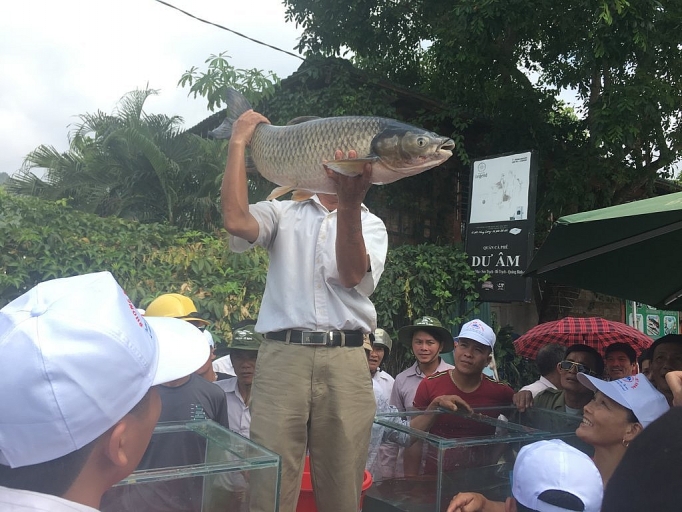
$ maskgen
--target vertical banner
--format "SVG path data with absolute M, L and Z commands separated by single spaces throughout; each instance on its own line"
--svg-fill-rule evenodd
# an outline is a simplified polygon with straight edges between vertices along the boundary
M 531 301 L 531 278 L 523 277 L 533 251 L 535 220 L 535 202 L 537 175 L 537 151 L 501 155 L 473 161 L 472 166 L 469 215 L 466 230 L 466 251 L 469 257 L 469 263 L 478 276 L 488 275 L 488 279 L 478 285 L 480 301 L 488 302 Z

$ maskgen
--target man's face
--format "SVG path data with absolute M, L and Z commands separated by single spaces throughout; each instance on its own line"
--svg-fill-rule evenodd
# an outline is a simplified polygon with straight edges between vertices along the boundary
M 631 363 L 627 355 L 623 352 L 615 350 L 606 355 L 605 362 L 606 373 L 611 381 L 631 376 L 635 367 L 635 363 Z
M 466 375 L 474 375 L 481 374 L 484 368 L 491 361 L 491 352 L 490 347 L 473 340 L 466 338 L 459 338 L 456 346 L 454 352 L 455 367 L 459 373 Z
M 678 370 L 682 370 L 682 343 L 665 343 L 656 347 L 652 358 L 650 370 L 650 379 L 656 388 L 670 400 L 672 396 L 671 392 L 666 381 L 665 376 L 669 371 Z
M 418 362 L 423 364 L 433 362 L 438 356 L 441 349 L 441 344 L 433 335 L 426 331 L 421 331 L 415 331 L 412 340 L 412 346 L 413 352 Z
M 199 375 L 210 382 L 214 382 L 218 380 L 212 365 L 213 361 L 216 359 L 215 352 L 215 348 L 212 347 L 208 358 L 206 362 L 195 372 Z
M 561 384 L 562 388 L 567 391 L 579 393 L 585 393 L 589 390 L 583 386 L 577 379 L 578 368 L 574 365 L 571 369 L 565 370 L 559 369 Z M 569 354 L 565 359 L 565 361 L 581 364 L 588 368 L 592 372 L 596 372 L 593 355 L 587 352 L 581 352 L 577 351 Z
M 642 374 L 644 374 L 647 378 L 647 379 L 651 380 L 651 371 L 650 373 L 651 365 L 651 361 L 650 359 L 646 359 L 642 361 L 642 362 L 640 370 Z
M 230 356 L 238 383 L 244 385 L 251 385 L 253 381 L 258 352 L 257 350 L 244 350 L 234 349 L 230 351 Z
M 379 345 L 374 345 L 371 351 L 367 352 L 367 357 L 370 370 L 371 374 L 374 375 L 381 364 L 383 360 L 385 354 L 383 346 Z

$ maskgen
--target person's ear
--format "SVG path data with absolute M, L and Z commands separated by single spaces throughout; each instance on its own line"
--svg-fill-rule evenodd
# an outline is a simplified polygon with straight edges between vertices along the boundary
M 517 512 L 516 502 L 515 498 L 511 497 L 508 497 L 505 502 L 505 512 Z
M 491 352 L 487 358 L 486 365 L 489 365 L 492 361 L 493 357 L 492 350 Z
M 643 431 L 644 427 L 638 422 L 629 424 L 626 430 L 623 438 L 623 442 L 628 444 Z
M 129 461 L 127 450 L 127 443 L 128 425 L 124 418 L 111 428 L 107 434 L 108 438 L 105 445 L 105 454 L 112 464 L 119 467 L 123 467 L 127 465 Z

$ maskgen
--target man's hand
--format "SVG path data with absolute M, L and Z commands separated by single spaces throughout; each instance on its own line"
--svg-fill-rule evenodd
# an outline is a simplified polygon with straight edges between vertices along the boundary
M 440 407 L 448 410 L 457 411 L 461 407 L 465 409 L 468 413 L 473 413 L 473 409 L 471 407 L 464 399 L 457 395 L 441 395 L 443 396 L 436 397 L 427 408 L 427 410 L 434 410 Z
M 263 123 L 270 124 L 269 120 L 259 113 L 252 110 L 248 110 L 241 115 L 234 123 L 232 129 L 232 135 L 230 138 L 230 144 L 242 144 L 246 145 L 250 144 L 254 131 L 258 124 Z
M 528 408 L 532 407 L 533 403 L 533 397 L 531 391 L 526 390 L 522 390 L 517 393 L 513 395 L 513 403 L 517 408 L 520 412 L 524 412 Z
M 452 500 L 446 512 L 502 512 L 505 510 L 503 502 L 496 502 L 490 501 L 482 495 L 478 493 L 458 493 Z
M 361 203 L 364 201 L 365 196 L 371 185 L 372 165 L 369 163 L 365 163 L 362 174 L 355 176 L 348 176 L 340 174 L 325 166 L 324 166 L 328 177 L 336 183 L 337 193 L 340 208 L 348 207 L 359 208 Z M 346 158 L 340 149 L 335 151 L 334 159 L 338 160 Z M 357 158 L 357 152 L 354 150 L 349 150 L 347 157 L 349 159 Z
M 682 371 L 671 371 L 665 374 L 666 381 L 673 395 L 673 406 L 682 406 Z

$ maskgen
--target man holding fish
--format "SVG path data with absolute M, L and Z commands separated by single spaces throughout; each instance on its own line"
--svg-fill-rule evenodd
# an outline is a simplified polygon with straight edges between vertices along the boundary
M 350 177 L 326 170 L 336 189 L 336 194 L 317 194 L 304 201 L 267 201 L 248 205 L 245 151 L 257 127 L 269 120 L 250 109 L 240 116 L 233 125 L 221 195 L 225 229 L 231 234 L 230 247 L 238 253 L 258 244 L 269 250 L 270 262 L 265 291 L 256 329 L 266 335 L 261 347 L 253 385 L 251 438 L 282 456 L 282 480 L 279 511 L 295 512 L 306 448 L 310 451 L 311 467 L 318 508 L 321 512 L 357 511 L 375 406 L 371 381 L 367 376 L 367 363 L 362 344 L 363 335 L 376 329 L 376 312 L 369 298 L 382 274 L 387 248 L 387 235 L 384 223 L 361 204 L 371 184 L 372 164 L 365 161 L 360 175 Z M 255 492 L 251 504 L 251 511 L 273 511 L 275 505 Z M 348 151 L 348 159 L 356 158 L 356 152 Z M 341 160 L 345 155 L 337 150 L 335 157 Z

